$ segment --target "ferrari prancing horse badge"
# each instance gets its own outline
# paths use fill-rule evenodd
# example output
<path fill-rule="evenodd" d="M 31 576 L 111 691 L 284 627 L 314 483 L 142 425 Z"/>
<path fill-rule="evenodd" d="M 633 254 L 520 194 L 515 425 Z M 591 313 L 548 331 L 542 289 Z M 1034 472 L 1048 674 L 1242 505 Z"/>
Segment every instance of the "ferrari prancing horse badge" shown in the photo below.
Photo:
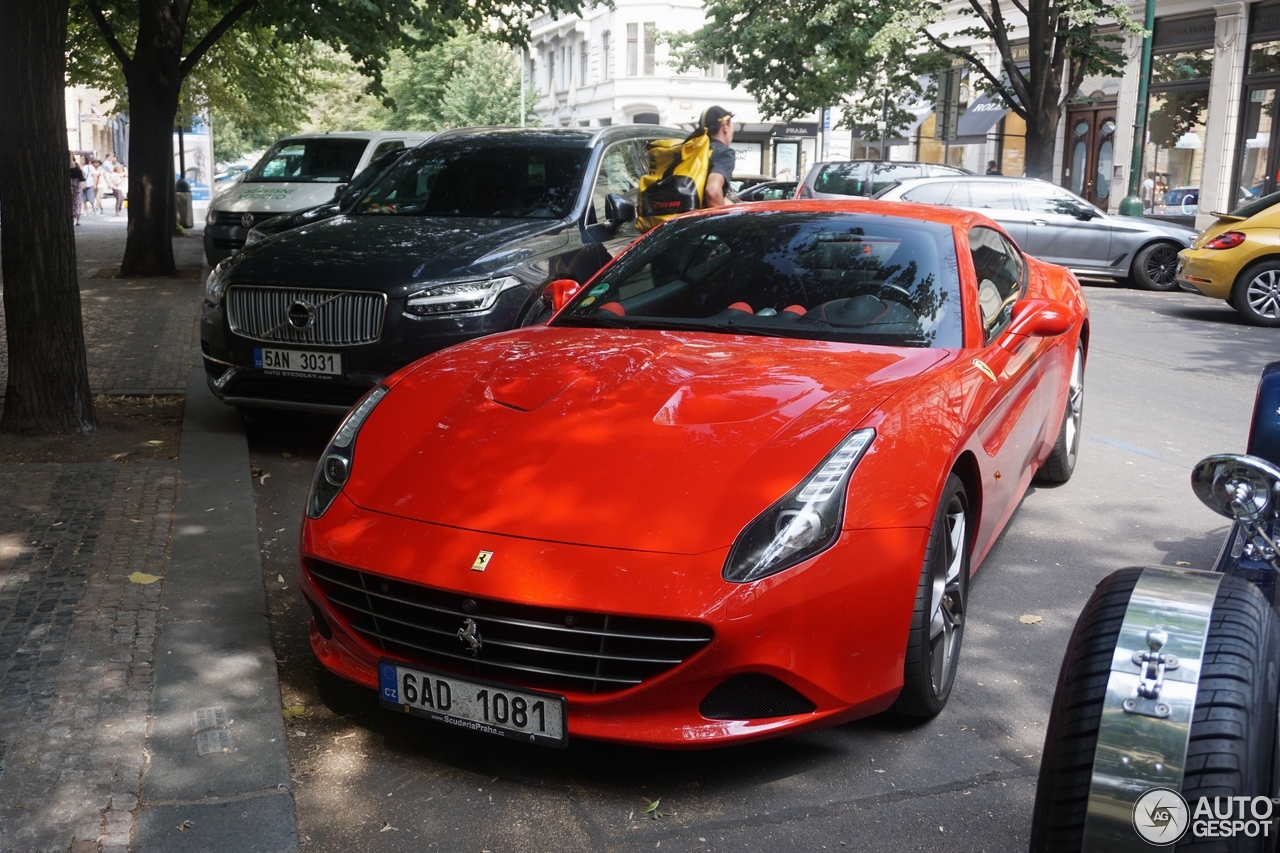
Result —
<path fill-rule="evenodd" d="M 493 551 L 485 551 L 481 550 L 471 566 L 472 571 L 484 572 L 493 555 Z"/>

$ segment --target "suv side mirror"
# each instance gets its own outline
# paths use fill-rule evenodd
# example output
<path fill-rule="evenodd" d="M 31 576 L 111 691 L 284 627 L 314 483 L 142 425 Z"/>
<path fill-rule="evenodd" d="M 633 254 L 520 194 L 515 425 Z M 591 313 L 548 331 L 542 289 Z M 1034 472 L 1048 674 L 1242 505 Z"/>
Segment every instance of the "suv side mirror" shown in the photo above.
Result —
<path fill-rule="evenodd" d="M 623 224 L 634 221 L 636 217 L 636 205 L 619 194 L 611 193 L 606 196 L 605 203 L 605 220 L 615 228 Z"/>

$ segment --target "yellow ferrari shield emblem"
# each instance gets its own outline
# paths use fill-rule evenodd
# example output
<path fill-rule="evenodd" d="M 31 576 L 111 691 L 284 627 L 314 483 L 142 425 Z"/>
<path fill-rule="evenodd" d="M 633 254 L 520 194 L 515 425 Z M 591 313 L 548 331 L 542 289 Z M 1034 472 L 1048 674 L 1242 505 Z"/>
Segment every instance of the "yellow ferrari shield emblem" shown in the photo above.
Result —
<path fill-rule="evenodd" d="M 976 358 L 972 360 L 972 365 L 993 382 L 998 382 L 997 378 L 994 372 L 986 363 L 979 359 Z"/>
<path fill-rule="evenodd" d="M 493 555 L 493 551 L 480 551 L 471 567 L 472 571 L 484 572 Z"/>

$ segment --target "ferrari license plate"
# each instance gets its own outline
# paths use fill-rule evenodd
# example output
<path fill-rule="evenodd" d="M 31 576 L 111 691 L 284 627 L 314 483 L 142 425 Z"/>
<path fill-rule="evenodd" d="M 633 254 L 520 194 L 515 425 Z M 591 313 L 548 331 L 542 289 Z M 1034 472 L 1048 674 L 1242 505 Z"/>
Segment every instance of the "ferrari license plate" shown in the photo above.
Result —
<path fill-rule="evenodd" d="M 294 374 L 337 376 L 343 376 L 341 353 L 260 348 L 254 348 L 254 367 L 263 370 Z"/>
<path fill-rule="evenodd" d="M 379 691 L 382 704 L 443 722 L 491 734 L 557 747 L 564 747 L 568 744 L 565 728 L 565 700 L 562 696 L 514 689 L 498 684 L 436 673 L 387 661 L 379 661 Z"/>

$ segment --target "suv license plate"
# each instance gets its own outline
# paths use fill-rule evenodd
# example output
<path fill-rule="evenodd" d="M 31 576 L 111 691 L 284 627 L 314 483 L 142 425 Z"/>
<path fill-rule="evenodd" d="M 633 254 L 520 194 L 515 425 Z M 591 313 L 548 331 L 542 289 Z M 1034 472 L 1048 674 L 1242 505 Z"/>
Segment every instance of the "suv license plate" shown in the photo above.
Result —
<path fill-rule="evenodd" d="M 254 366 L 261 370 L 291 374 L 342 376 L 342 353 L 254 348 Z"/>
<path fill-rule="evenodd" d="M 495 735 L 561 748 L 568 746 L 565 725 L 565 700 L 563 696 L 513 689 L 496 683 L 458 678 L 386 661 L 379 661 L 379 691 L 382 704 L 443 722 Z"/>

